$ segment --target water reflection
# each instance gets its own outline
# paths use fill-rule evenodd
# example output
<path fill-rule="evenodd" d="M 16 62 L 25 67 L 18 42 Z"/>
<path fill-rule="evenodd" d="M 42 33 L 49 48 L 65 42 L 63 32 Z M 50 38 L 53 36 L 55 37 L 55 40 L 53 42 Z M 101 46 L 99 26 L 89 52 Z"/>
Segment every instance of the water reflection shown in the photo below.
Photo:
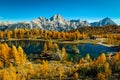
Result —
<path fill-rule="evenodd" d="M 100 54 L 104 52 L 105 53 L 114 52 L 119 51 L 114 47 L 106 47 L 101 45 L 91 44 L 58 44 L 59 48 L 62 49 L 62 47 L 65 47 L 68 54 L 68 58 L 69 60 L 78 61 L 81 57 L 85 57 L 87 53 L 88 54 L 89 53 L 92 58 L 99 56 Z M 11 47 L 13 45 L 17 46 L 18 48 L 19 44 L 24 50 L 27 55 L 30 55 L 31 53 L 34 54 L 32 53 L 36 54 L 40 54 L 43 49 L 44 42 L 38 41 L 9 41 L 5 43 L 9 44 L 7 45 Z M 74 54 L 75 52 L 73 51 L 78 50 L 79 50 L 79 54 Z"/>

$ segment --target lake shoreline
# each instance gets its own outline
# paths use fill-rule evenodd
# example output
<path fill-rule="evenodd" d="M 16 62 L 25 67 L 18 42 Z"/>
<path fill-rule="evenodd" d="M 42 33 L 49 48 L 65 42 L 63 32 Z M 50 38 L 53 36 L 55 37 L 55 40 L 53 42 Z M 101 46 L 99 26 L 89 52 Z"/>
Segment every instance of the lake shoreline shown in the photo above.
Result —
<path fill-rule="evenodd" d="M 116 47 L 118 45 L 108 44 L 104 44 L 101 42 L 100 42 L 96 44 L 102 45 L 108 47 Z"/>
<path fill-rule="evenodd" d="M 87 43 L 92 44 L 97 44 L 102 45 L 108 47 L 114 47 L 118 45 L 107 44 L 103 44 L 100 40 L 89 40 L 91 39 L 87 40 L 78 40 L 70 41 L 66 41 L 60 40 L 52 39 L 52 42 L 64 44 L 83 44 Z M 12 39 L 4 40 L 0 40 L 1 42 L 10 41 L 43 41 L 43 42 L 48 40 L 42 39 L 27 39 L 23 38 L 25 39 Z"/>

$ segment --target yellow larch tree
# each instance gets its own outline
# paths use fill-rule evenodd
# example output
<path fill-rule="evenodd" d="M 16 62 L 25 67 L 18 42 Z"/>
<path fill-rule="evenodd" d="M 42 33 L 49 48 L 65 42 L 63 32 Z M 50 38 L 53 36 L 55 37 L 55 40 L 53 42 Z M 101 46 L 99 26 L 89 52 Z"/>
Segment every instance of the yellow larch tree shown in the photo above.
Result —
<path fill-rule="evenodd" d="M 19 29 L 19 37 L 22 38 L 24 37 L 24 34 L 25 30 L 23 29 Z"/>
<path fill-rule="evenodd" d="M 106 57 L 105 53 L 102 53 L 100 57 L 98 59 L 99 62 L 102 63 L 106 62 Z"/>
<path fill-rule="evenodd" d="M 52 47 L 52 40 L 48 40 L 47 42 L 48 46 L 48 49 L 49 51 Z"/>
<path fill-rule="evenodd" d="M 86 60 L 90 60 L 91 59 L 89 54 L 87 54 L 85 58 Z"/>
<path fill-rule="evenodd" d="M 19 30 L 15 29 L 14 28 L 13 33 L 14 38 L 17 38 L 18 32 L 18 31 Z"/>
<path fill-rule="evenodd" d="M 57 32 L 57 36 L 58 34 L 57 38 L 60 39 L 61 37 L 61 33 L 59 32 Z"/>
<path fill-rule="evenodd" d="M 2 31 L 0 31 L 0 37 L 2 40 L 3 36 L 4 36 Z"/>
<path fill-rule="evenodd" d="M 97 76 L 97 80 L 106 80 L 105 75 L 102 73 L 98 73 Z"/>
<path fill-rule="evenodd" d="M 20 63 L 21 65 L 25 63 L 26 59 L 26 56 L 21 46 L 19 46 L 18 49 L 18 53 L 20 61 Z"/>
<path fill-rule="evenodd" d="M 45 41 L 44 46 L 44 51 L 45 53 L 48 49 L 47 50 L 48 46 L 47 48 L 47 43 Z"/>
<path fill-rule="evenodd" d="M 63 67 L 59 65 L 59 67 L 57 69 L 59 77 L 60 80 L 62 79 L 63 73 Z"/>
<path fill-rule="evenodd" d="M 112 71 L 109 66 L 109 63 L 107 61 L 104 65 L 104 70 L 107 77 L 111 76 L 112 72 Z"/>
<path fill-rule="evenodd" d="M 78 80 L 79 76 L 77 72 L 75 72 L 73 77 L 74 77 L 75 80 Z"/>
<path fill-rule="evenodd" d="M 65 60 L 67 57 L 66 51 L 64 47 L 63 47 L 61 52 L 62 60 Z"/>
<path fill-rule="evenodd" d="M 11 79 L 10 76 L 9 72 L 7 70 L 3 69 L 2 72 L 2 80 L 10 80 Z"/>
<path fill-rule="evenodd" d="M 114 55 L 116 56 L 113 57 L 113 61 L 116 62 L 120 59 L 120 57 L 118 53 Z"/>
<path fill-rule="evenodd" d="M 63 40 L 66 40 L 65 32 L 61 32 L 61 36 Z"/>
<path fill-rule="evenodd" d="M 57 43 L 54 43 L 53 45 L 56 53 L 57 52 L 59 51 L 59 47 L 58 47 Z"/>
<path fill-rule="evenodd" d="M 12 37 L 12 32 L 13 31 L 9 30 L 7 32 L 7 37 L 8 39 Z"/>
<path fill-rule="evenodd" d="M 12 80 L 16 80 L 17 78 L 16 72 L 12 71 L 10 73 L 10 79 Z"/>
<path fill-rule="evenodd" d="M 18 54 L 17 48 L 13 45 L 11 51 L 12 57 L 13 57 L 16 64 L 17 65 L 21 64 L 20 63 L 20 58 Z"/>

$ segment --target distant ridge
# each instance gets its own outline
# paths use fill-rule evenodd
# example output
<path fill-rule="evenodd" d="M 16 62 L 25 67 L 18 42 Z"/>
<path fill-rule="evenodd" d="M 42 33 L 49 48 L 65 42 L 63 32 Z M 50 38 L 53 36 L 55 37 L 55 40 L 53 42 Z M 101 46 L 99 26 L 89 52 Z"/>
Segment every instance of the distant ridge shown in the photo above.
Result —
<path fill-rule="evenodd" d="M 91 23 L 91 26 L 99 26 L 112 25 L 118 25 L 109 18 L 107 17 L 103 19 L 98 22 L 95 22 Z"/>

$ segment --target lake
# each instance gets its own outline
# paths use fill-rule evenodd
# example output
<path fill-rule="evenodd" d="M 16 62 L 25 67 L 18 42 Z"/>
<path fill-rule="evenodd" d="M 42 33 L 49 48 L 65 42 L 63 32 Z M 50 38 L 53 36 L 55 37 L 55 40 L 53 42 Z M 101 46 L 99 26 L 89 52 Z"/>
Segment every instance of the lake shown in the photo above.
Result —
<path fill-rule="evenodd" d="M 68 52 L 68 60 L 80 61 L 78 60 L 82 57 L 85 57 L 87 53 L 88 54 L 89 53 L 91 57 L 91 58 L 95 58 L 99 56 L 100 55 L 102 54 L 100 53 L 110 54 L 108 53 L 114 52 L 118 52 L 118 49 L 115 47 L 107 47 L 102 45 L 96 44 L 58 44 L 60 49 L 62 49 L 62 47 L 65 47 L 66 49 L 67 54 Z M 18 48 L 19 44 L 24 50 L 27 55 L 32 54 L 40 54 L 43 49 L 44 42 L 38 41 L 7 41 L 9 42 L 5 42 L 11 47 L 13 45 L 17 46 Z M 74 54 L 72 50 L 74 48 L 79 50 L 79 54 Z"/>

